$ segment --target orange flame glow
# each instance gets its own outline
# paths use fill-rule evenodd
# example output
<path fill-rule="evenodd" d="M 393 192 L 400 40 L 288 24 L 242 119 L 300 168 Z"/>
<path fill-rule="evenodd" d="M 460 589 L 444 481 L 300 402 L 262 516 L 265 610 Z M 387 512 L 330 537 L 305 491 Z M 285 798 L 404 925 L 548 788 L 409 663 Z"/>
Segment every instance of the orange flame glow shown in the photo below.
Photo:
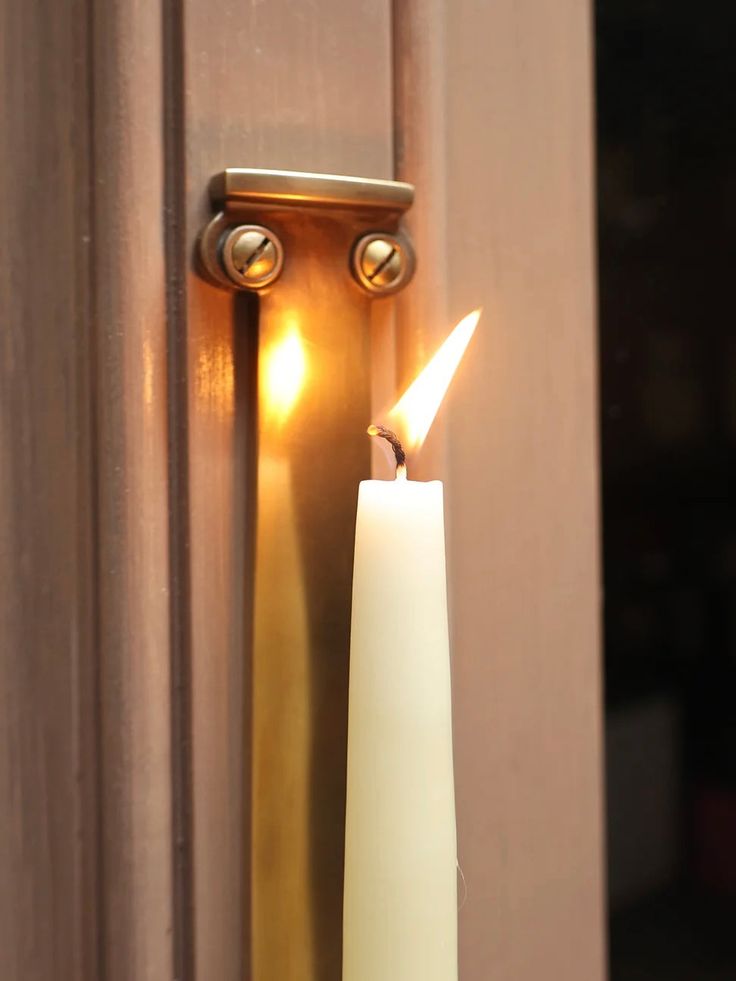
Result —
<path fill-rule="evenodd" d="M 478 308 L 459 322 L 422 371 L 410 385 L 386 417 L 387 427 L 400 433 L 406 449 L 415 450 L 422 446 L 442 401 L 476 328 L 481 312 Z"/>
<path fill-rule="evenodd" d="M 287 326 L 285 332 L 264 350 L 261 362 L 261 389 L 268 418 L 279 425 L 283 424 L 298 400 L 308 374 L 308 363 L 303 341 L 297 323 L 292 321 Z"/>

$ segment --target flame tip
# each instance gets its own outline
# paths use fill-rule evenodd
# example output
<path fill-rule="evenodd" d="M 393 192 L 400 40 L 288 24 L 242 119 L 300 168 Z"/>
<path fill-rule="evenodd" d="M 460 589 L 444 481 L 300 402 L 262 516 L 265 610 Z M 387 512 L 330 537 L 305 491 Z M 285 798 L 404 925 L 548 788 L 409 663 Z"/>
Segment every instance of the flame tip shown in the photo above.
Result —
<path fill-rule="evenodd" d="M 424 441 L 474 332 L 481 315 L 482 308 L 478 307 L 463 317 L 455 326 L 423 369 L 405 391 L 388 414 L 387 424 L 400 432 L 407 448 L 418 449 Z"/>

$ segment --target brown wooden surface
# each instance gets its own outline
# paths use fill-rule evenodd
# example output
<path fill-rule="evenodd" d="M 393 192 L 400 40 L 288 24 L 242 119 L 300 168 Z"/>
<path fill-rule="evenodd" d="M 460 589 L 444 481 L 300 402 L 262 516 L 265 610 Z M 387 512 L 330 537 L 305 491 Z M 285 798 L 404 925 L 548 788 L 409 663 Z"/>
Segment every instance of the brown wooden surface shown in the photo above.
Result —
<path fill-rule="evenodd" d="M 168 418 L 166 287 L 164 232 L 163 40 L 160 5 L 113 0 L 94 7 L 93 137 L 94 206 L 93 313 L 95 327 L 94 416 L 96 435 L 98 639 L 100 730 L 101 922 L 105 979 L 156 981 L 173 976 L 173 939 L 170 660 L 169 631 Z"/>
<path fill-rule="evenodd" d="M 601 789 L 600 616 L 593 210 L 591 32 L 589 4 L 583 0 L 505 0 L 485 5 L 458 0 L 446 25 L 448 229 L 448 298 L 453 319 L 482 303 L 484 316 L 451 397 L 447 421 L 449 562 L 453 632 L 459 855 L 467 883 L 467 900 L 460 915 L 460 957 L 462 981 L 536 981 L 540 978 L 597 981 L 604 976 Z"/>
<path fill-rule="evenodd" d="M 0 976 L 11 981 L 114 978 L 159 979 L 172 975 L 170 747 L 166 332 L 164 305 L 161 10 L 120 1 L 94 10 L 70 0 L 59 5 L 4 4 L 4 144 L 0 238 L 3 323 L 1 382 L 0 562 L 2 735 L 0 742 Z"/>
<path fill-rule="evenodd" d="M 463 0 L 455 4 L 412 2 L 394 4 L 398 173 L 417 185 L 417 206 L 409 218 L 419 254 L 419 274 L 412 290 L 398 299 L 400 376 L 415 368 L 426 347 L 469 310 L 482 304 L 484 316 L 433 436 L 413 469 L 422 476 L 446 479 L 449 586 L 453 631 L 455 742 L 459 853 L 468 893 L 460 914 L 460 960 L 462 981 L 536 981 L 539 977 L 591 981 L 605 975 L 602 866 L 599 596 L 593 237 L 591 27 L 587 2 L 478 4 Z"/>
<path fill-rule="evenodd" d="M 447 230 L 448 226 L 446 164 L 446 109 L 447 87 L 445 56 L 445 0 L 398 0 L 393 5 L 394 66 L 395 170 L 397 178 L 409 181 L 416 186 L 416 205 L 405 218 L 418 254 L 417 272 L 411 287 L 396 297 L 396 386 L 401 392 L 424 366 L 448 332 Z M 446 432 L 445 417 L 443 412 L 436 420 L 420 453 L 411 461 L 411 476 L 415 479 L 434 479 L 443 474 L 446 462 Z"/>
<path fill-rule="evenodd" d="M 6 981 L 37 981 L 96 978 L 95 852 L 96 846 L 94 703 L 95 667 L 92 442 L 89 407 L 91 369 L 88 264 L 89 260 L 90 210 L 87 127 L 89 71 L 84 4 L 71 0 L 50 7 L 40 2 L 2 4 L 0 18 L 3 56 L 0 92 L 3 144 L 0 154 L 0 680 L 0 976 Z"/>

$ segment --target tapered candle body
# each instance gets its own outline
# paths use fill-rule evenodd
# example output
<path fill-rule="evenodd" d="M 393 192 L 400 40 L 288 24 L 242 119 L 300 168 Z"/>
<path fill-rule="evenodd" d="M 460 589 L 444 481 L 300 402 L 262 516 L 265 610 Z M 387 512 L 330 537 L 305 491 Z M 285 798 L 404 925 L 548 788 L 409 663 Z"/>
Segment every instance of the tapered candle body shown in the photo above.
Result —
<path fill-rule="evenodd" d="M 366 481 L 360 484 L 356 532 L 351 633 L 343 957 L 343 981 L 454 981 L 457 977 L 457 907 L 456 838 L 451 723 L 451 702 L 442 483 L 397 481 Z"/>

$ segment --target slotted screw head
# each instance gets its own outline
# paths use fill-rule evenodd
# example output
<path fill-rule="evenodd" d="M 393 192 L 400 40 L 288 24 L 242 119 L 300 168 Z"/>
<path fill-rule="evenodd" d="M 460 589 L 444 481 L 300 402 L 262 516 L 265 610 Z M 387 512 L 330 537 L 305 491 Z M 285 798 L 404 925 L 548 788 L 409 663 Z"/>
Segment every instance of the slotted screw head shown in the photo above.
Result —
<path fill-rule="evenodd" d="M 402 263 L 400 250 L 395 244 L 384 239 L 375 239 L 370 242 L 364 250 L 361 263 L 363 272 L 373 285 L 381 287 L 391 285 L 400 273 Z"/>
<path fill-rule="evenodd" d="M 224 236 L 222 247 L 222 261 L 230 279 L 237 285 L 252 289 L 260 289 L 272 283 L 280 274 L 283 264 L 283 249 L 280 241 L 274 233 L 262 226 L 252 225 L 243 225 L 232 229 Z"/>
<path fill-rule="evenodd" d="M 352 265 L 354 274 L 360 285 L 370 293 L 386 295 L 395 292 L 406 284 L 413 274 L 414 264 L 414 256 L 407 242 L 394 235 L 381 233 L 373 233 L 363 237 L 356 243 L 353 253 Z"/>

